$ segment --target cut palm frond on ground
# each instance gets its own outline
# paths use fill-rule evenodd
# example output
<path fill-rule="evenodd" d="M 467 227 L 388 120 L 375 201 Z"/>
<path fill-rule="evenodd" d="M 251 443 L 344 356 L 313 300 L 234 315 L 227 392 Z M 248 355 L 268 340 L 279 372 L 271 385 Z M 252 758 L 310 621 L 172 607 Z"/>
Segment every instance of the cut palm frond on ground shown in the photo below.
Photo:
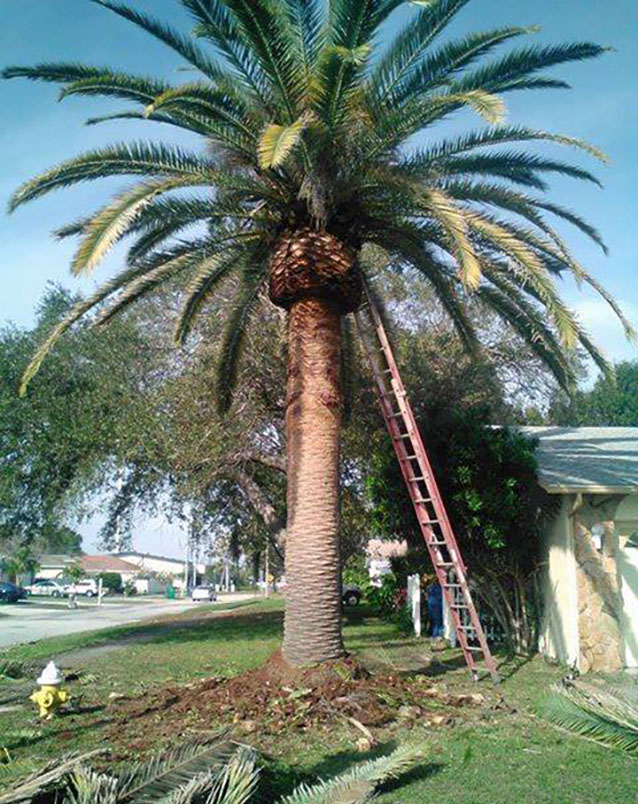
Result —
<path fill-rule="evenodd" d="M 67 804 L 180 804 L 248 804 L 258 801 L 258 785 L 260 773 L 258 753 L 249 746 L 225 740 L 188 742 L 170 751 L 158 754 L 149 761 L 118 775 L 99 773 L 82 763 L 84 756 L 60 765 L 53 784 L 51 769 L 47 767 L 17 785 L 0 800 L 5 804 L 28 802 L 44 790 L 51 791 L 52 800 Z M 312 785 L 303 784 L 279 800 L 279 804 L 366 804 L 386 781 L 395 779 L 413 768 L 423 757 L 423 751 L 413 747 L 403 747 L 386 756 L 365 762 L 328 781 L 321 780 Z"/>
<path fill-rule="evenodd" d="M 574 734 L 613 748 L 618 748 L 638 758 L 638 698 L 632 700 L 626 695 L 609 687 L 598 689 L 590 685 L 579 684 L 572 687 L 554 685 L 554 694 L 542 703 L 540 709 L 541 713 L 555 725 Z"/>

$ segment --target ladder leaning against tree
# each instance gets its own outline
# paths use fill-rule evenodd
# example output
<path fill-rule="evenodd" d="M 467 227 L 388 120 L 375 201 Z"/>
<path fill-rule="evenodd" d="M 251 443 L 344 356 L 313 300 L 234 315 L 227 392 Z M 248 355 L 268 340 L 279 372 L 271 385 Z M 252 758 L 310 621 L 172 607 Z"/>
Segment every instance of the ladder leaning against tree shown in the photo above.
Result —
<path fill-rule="evenodd" d="M 481 658 L 494 683 L 499 683 L 500 678 L 468 586 L 466 568 L 444 505 L 407 395 L 398 368 L 382 319 L 371 295 L 366 286 L 364 303 L 356 315 L 358 329 L 373 372 L 382 411 L 412 503 L 456 632 L 458 641 L 474 680 L 478 680 Z"/>

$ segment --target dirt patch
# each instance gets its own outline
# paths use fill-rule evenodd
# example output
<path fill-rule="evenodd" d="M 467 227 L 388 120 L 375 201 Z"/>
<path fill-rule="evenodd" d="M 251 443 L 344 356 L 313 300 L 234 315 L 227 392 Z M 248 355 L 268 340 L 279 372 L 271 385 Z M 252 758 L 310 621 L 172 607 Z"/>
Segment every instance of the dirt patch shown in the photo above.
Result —
<path fill-rule="evenodd" d="M 346 723 L 367 729 L 386 726 L 397 721 L 417 721 L 422 725 L 440 726 L 452 722 L 461 708 L 478 708 L 488 705 L 481 693 L 452 694 L 423 675 L 408 677 L 389 674 L 372 674 L 351 658 L 316 669 L 291 670 L 276 653 L 264 666 L 230 679 L 211 678 L 183 686 L 155 690 L 136 698 L 114 698 L 108 707 L 113 720 L 109 735 L 115 743 L 128 749 L 142 750 L 157 738 L 174 738 L 191 729 L 205 730 L 233 724 L 240 734 L 272 735 L 288 729 L 311 730 L 323 725 Z"/>

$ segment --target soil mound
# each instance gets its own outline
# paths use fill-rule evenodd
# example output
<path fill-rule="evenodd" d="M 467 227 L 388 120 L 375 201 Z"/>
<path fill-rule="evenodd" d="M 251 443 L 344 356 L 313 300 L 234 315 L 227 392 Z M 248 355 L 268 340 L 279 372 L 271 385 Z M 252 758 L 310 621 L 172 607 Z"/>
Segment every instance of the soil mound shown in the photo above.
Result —
<path fill-rule="evenodd" d="M 174 737 L 191 729 L 209 729 L 235 724 L 241 733 L 275 734 L 283 729 L 297 728 L 304 730 L 341 721 L 353 723 L 359 728 L 383 726 L 397 720 L 416 720 L 438 726 L 451 721 L 457 707 L 483 705 L 485 698 L 480 694 L 451 694 L 435 685 L 425 676 L 404 677 L 390 674 L 372 674 L 350 657 L 318 667 L 299 669 L 290 668 L 277 652 L 264 666 L 229 679 L 211 678 L 184 686 L 152 691 L 138 698 L 120 698 L 112 701 L 110 708 L 115 722 L 110 732 L 114 740 L 136 747 L 138 738 L 147 744 L 151 735 Z"/>

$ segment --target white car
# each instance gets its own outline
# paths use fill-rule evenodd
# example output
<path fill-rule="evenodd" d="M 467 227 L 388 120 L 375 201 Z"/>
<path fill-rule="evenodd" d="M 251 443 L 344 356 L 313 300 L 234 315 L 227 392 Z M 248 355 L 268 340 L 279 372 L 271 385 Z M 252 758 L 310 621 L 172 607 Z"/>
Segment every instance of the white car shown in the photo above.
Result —
<path fill-rule="evenodd" d="M 68 584 L 64 588 L 64 595 L 70 595 L 74 594 L 79 595 L 84 595 L 88 598 L 95 597 L 98 595 L 98 584 L 96 580 L 88 578 L 90 579 L 83 579 L 75 583 Z"/>
<path fill-rule="evenodd" d="M 63 597 L 65 593 L 63 585 L 54 580 L 46 579 L 44 580 L 40 580 L 26 587 L 26 590 L 29 595 L 39 595 L 55 597 Z"/>
<path fill-rule="evenodd" d="M 193 602 L 215 602 L 217 598 L 216 594 L 213 588 L 207 585 L 201 585 L 196 587 L 192 590 L 191 597 Z"/>

